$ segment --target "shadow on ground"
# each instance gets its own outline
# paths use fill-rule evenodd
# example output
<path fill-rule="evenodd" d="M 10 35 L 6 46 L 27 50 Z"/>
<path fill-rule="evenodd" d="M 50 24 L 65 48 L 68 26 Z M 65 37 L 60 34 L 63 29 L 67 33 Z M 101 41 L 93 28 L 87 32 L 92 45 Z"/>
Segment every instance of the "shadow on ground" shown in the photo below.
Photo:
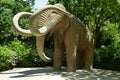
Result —
<path fill-rule="evenodd" d="M 0 77 L 1 79 L 2 75 L 8 75 L 9 77 L 9 78 L 13 79 L 15 78 L 17 80 L 17 78 L 27 77 L 39 77 L 39 80 L 41 76 L 47 76 L 45 77 L 49 76 L 58 76 L 59 75 L 62 79 L 59 80 L 120 80 L 120 72 L 105 70 L 95 69 L 90 71 L 86 70 L 78 70 L 75 72 L 66 72 L 66 68 L 63 68 L 62 71 L 56 71 L 52 68 L 51 67 L 48 67 L 44 68 L 15 68 L 15 69 L 3 72 L 0 73 L 1 76 Z M 55 77 L 57 78 L 53 80 L 58 80 L 57 77 Z M 33 79 L 36 80 L 35 78 Z M 3 78 L 2 80 L 4 80 Z M 46 78 L 45 80 L 47 80 Z"/>

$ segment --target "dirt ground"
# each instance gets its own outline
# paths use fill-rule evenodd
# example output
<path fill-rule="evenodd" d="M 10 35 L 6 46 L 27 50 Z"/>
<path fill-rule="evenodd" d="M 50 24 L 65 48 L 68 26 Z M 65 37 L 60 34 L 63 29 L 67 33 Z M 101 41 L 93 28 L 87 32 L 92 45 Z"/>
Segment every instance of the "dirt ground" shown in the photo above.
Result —
<path fill-rule="evenodd" d="M 41 67 L 37 68 L 15 68 L 11 70 L 0 72 L 0 80 L 120 80 L 120 72 L 113 71 L 107 70 L 95 69 L 90 71 L 86 70 L 76 70 L 76 72 L 68 72 L 67 73 L 66 68 L 62 68 L 62 71 L 57 71 L 55 70 L 51 67 Z"/>

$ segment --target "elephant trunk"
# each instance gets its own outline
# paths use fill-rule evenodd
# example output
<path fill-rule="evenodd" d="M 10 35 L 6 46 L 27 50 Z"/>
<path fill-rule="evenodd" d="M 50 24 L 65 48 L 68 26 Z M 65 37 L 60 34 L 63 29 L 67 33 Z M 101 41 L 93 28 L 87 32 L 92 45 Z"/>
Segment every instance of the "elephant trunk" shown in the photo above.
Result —
<path fill-rule="evenodd" d="M 24 16 L 28 15 L 26 16 L 31 16 L 32 14 L 33 13 L 25 12 L 21 12 L 17 14 L 13 17 L 13 24 L 15 29 L 20 35 L 27 36 L 32 36 L 32 32 L 29 30 L 23 29 L 19 26 L 18 22 L 20 18 L 20 17 Z"/>
<path fill-rule="evenodd" d="M 36 45 L 38 54 L 43 61 L 48 62 L 52 60 L 46 56 L 44 52 L 44 48 L 43 50 L 44 46 L 44 42 L 45 36 L 40 36 L 42 37 L 36 37 Z"/>
<path fill-rule="evenodd" d="M 41 36 L 37 36 L 36 44 L 37 46 L 37 51 L 41 59 L 45 61 L 45 62 L 49 62 L 51 59 L 46 56 L 43 50 L 44 46 L 44 41 L 45 35 Z M 43 27 L 39 29 L 40 32 L 44 34 L 44 32 L 47 33 L 48 32 L 54 27 L 55 23 L 59 22 L 59 20 L 60 20 L 62 16 L 58 15 L 56 15 L 54 19 L 52 19 L 50 18 L 51 21 L 48 20 L 48 23 L 47 21 Z M 55 16 L 50 16 L 53 17 Z"/>

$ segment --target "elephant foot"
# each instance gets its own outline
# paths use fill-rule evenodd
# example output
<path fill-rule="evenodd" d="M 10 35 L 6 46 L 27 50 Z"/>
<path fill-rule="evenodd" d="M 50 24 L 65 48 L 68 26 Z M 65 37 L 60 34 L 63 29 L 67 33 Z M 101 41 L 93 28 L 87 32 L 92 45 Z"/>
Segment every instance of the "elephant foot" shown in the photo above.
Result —
<path fill-rule="evenodd" d="M 76 70 L 76 68 L 74 67 L 68 67 L 67 71 L 70 72 L 75 72 Z"/>
<path fill-rule="evenodd" d="M 81 65 L 77 65 L 76 67 L 77 71 L 79 69 L 83 69 L 84 68 L 83 64 L 81 67 Z"/>
<path fill-rule="evenodd" d="M 66 70 L 69 72 L 75 72 L 77 70 L 71 69 Z"/>
<path fill-rule="evenodd" d="M 55 67 L 54 65 L 54 69 L 57 71 L 61 71 L 61 67 Z"/>
<path fill-rule="evenodd" d="M 89 70 L 93 70 L 93 67 L 84 67 L 84 69 Z"/>
<path fill-rule="evenodd" d="M 59 65 L 54 63 L 53 67 L 54 67 L 55 70 L 60 71 L 61 69 L 61 65 L 59 63 Z"/>

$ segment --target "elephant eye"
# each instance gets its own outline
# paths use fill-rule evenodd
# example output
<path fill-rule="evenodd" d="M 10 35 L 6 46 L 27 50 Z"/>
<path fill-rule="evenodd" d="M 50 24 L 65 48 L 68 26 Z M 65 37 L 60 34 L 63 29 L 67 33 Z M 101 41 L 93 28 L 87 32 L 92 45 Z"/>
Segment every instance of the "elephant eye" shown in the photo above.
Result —
<path fill-rule="evenodd" d="M 59 13 L 55 11 L 51 12 L 54 14 L 58 14 Z"/>
<path fill-rule="evenodd" d="M 51 20 L 57 17 L 58 15 L 58 13 L 53 13 L 52 11 L 52 14 L 48 15 L 48 19 Z"/>

